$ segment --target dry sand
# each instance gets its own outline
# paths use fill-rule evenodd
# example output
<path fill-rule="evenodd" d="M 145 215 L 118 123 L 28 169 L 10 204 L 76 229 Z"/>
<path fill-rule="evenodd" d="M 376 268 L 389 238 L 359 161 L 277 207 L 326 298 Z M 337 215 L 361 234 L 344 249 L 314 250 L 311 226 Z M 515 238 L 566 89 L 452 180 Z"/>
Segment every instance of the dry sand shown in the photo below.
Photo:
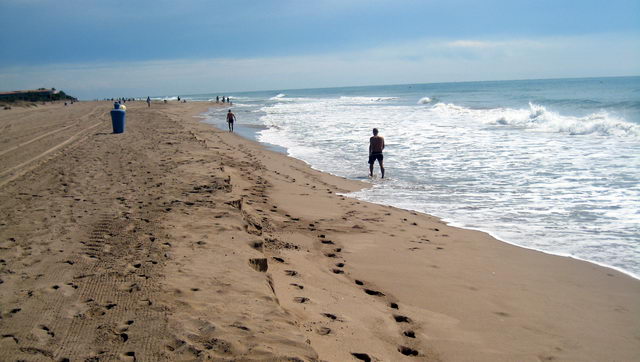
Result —
<path fill-rule="evenodd" d="M 0 360 L 153 360 L 410 361 L 640 361 L 640 282 L 615 271 L 584 262 L 540 253 L 502 243 L 483 233 L 450 227 L 430 216 L 354 200 L 336 194 L 361 188 L 364 184 L 317 172 L 299 161 L 267 150 L 255 143 L 201 123 L 196 116 L 210 104 L 128 104 L 126 133 L 111 135 L 108 102 L 80 102 L 65 108 L 62 104 L 0 111 Z"/>

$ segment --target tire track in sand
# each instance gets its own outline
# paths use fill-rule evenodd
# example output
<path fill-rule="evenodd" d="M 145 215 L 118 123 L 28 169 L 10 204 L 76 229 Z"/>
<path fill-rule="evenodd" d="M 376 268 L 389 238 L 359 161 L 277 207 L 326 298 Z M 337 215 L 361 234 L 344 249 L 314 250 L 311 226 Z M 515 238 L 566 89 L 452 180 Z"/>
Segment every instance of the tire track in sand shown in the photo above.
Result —
<path fill-rule="evenodd" d="M 100 121 L 76 133 L 66 140 L 30 159 L 6 170 L 0 172 L 0 178 L 10 175 L 7 179 L 0 181 L 0 188 L 31 170 L 38 166 L 28 167 L 21 170 L 20 169 L 36 161 L 77 140 L 83 140 L 87 137 L 80 137 L 86 132 L 104 123 L 104 121 Z M 14 171 L 18 172 L 13 173 Z"/>

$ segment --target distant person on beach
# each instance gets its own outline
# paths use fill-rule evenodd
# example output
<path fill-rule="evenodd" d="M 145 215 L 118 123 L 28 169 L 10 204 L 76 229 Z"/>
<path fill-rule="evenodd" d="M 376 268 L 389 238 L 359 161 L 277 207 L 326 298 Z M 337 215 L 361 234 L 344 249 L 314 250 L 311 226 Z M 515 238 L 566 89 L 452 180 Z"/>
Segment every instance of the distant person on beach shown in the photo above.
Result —
<path fill-rule="evenodd" d="M 230 133 L 231 132 L 233 132 L 233 125 L 236 119 L 234 114 L 233 114 L 230 109 L 227 114 L 227 120 Z"/>
<path fill-rule="evenodd" d="M 146 101 L 148 105 L 148 107 L 150 107 L 151 101 L 150 97 L 148 96 Z"/>
<path fill-rule="evenodd" d="M 381 172 L 382 178 L 384 178 L 385 172 L 383 165 L 383 156 L 382 152 L 385 146 L 384 138 L 382 136 L 378 136 L 378 129 L 374 127 L 373 131 L 373 135 L 370 139 L 369 154 L 370 176 L 373 177 L 373 172 L 375 160 L 378 160 Z"/>
<path fill-rule="evenodd" d="M 219 103 L 219 96 L 216 96 L 216 103 Z"/>

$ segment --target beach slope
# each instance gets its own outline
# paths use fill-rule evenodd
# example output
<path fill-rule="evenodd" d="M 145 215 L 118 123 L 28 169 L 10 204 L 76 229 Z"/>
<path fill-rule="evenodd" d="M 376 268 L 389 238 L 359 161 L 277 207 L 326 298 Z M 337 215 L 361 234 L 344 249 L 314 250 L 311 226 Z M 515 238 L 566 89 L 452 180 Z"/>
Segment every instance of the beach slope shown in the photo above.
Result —
<path fill-rule="evenodd" d="M 166 360 L 445 361 L 638 360 L 640 356 L 640 283 L 624 274 L 586 262 L 545 254 L 502 243 L 483 233 L 450 227 L 435 217 L 340 196 L 367 185 L 322 173 L 302 162 L 268 150 L 257 144 L 200 122 L 197 116 L 212 105 L 205 103 L 127 103 L 127 132 L 112 135 L 108 102 L 80 102 L 67 107 L 55 104 L 31 109 L 12 109 L 0 113 L 0 336 L 0 360 Z"/>

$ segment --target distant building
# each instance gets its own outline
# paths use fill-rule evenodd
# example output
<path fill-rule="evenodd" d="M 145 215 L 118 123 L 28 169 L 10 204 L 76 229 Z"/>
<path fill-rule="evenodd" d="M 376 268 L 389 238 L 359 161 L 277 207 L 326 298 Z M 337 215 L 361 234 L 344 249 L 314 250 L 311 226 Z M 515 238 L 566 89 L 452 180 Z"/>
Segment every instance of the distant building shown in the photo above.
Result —
<path fill-rule="evenodd" d="M 48 89 L 42 88 L 34 90 L 23 90 L 7 92 L 0 92 L 0 101 L 27 101 L 34 102 L 45 101 L 64 100 L 68 99 L 71 100 L 75 100 L 75 98 L 67 95 L 62 91 L 57 90 L 54 88 Z"/>

